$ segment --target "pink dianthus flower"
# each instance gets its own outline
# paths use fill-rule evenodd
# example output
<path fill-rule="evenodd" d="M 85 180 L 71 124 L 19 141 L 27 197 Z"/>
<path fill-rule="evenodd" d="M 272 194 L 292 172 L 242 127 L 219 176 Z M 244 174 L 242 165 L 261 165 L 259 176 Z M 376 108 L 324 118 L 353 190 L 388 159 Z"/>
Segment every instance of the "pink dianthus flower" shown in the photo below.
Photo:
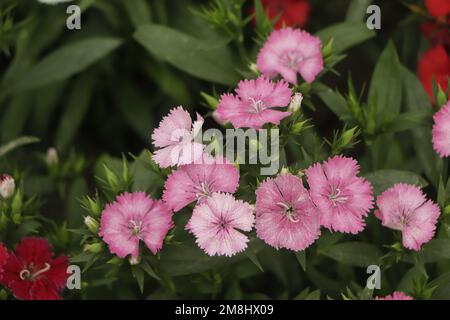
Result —
<path fill-rule="evenodd" d="M 263 182 L 256 191 L 256 229 L 258 237 L 277 249 L 281 248 L 285 248 L 296 251 L 303 250 L 312 244 L 320 235 L 319 213 L 311 200 L 308 192 L 304 187 L 301 179 L 290 174 L 280 175 L 273 179 L 268 179 Z"/>
<path fill-rule="evenodd" d="M 419 251 L 422 245 L 431 240 L 434 235 L 438 218 L 440 214 L 440 209 L 433 201 L 427 200 L 420 188 L 412 185 L 404 184 L 396 184 L 378 196 L 377 201 L 378 209 L 374 214 L 382 221 L 382 225 L 395 230 L 400 230 L 402 233 L 402 238 L 403 246 L 411 250 Z"/>
<path fill-rule="evenodd" d="M 436 152 L 442 157 L 450 157 L 450 100 L 434 115 L 434 124 L 432 134 L 433 132 L 433 145 Z"/>
<path fill-rule="evenodd" d="M 363 230 L 365 226 L 364 217 L 366 217 L 373 206 L 373 195 L 371 183 L 358 176 L 359 170 L 359 164 L 353 159 L 340 156 L 336 156 L 327 160 L 323 165 L 319 164 L 315 164 L 305 171 L 310 189 L 310 194 L 313 201 L 320 211 L 320 218 L 321 224 L 332 231 L 336 231 L 355 234 Z"/>
<path fill-rule="evenodd" d="M 223 121 L 230 121 L 235 128 L 244 127 L 258 129 L 262 128 L 264 124 L 268 123 L 279 124 L 281 120 L 290 115 L 290 112 L 272 109 L 278 107 L 286 107 L 290 103 L 292 92 L 288 85 L 285 81 L 280 81 L 275 83 L 262 76 L 254 80 L 241 80 L 236 90 L 237 95 L 229 94 L 222 94 L 217 110 L 217 117 Z"/>
<path fill-rule="evenodd" d="M 143 192 L 135 192 L 133 193 L 124 193 L 117 197 L 116 201 L 107 205 L 102 213 L 99 234 L 108 245 L 111 252 L 122 258 L 130 255 L 134 258 L 139 257 L 139 242 L 141 239 L 154 255 L 162 248 L 164 238 L 173 225 L 172 220 L 172 211 L 160 200 L 154 200 L 150 198 Z"/>
<path fill-rule="evenodd" d="M 223 193 L 214 193 L 203 202 L 195 207 L 191 218 L 186 227 L 196 238 L 196 242 L 209 256 L 219 255 L 232 256 L 246 249 L 249 238 L 239 231 L 250 232 L 254 222 L 254 217 L 252 207 L 247 203 L 240 200 L 236 200 L 232 195 Z"/>
<path fill-rule="evenodd" d="M 390 295 L 383 297 L 376 297 L 375 300 L 412 300 L 414 299 L 410 296 L 409 296 L 402 292 L 395 292 L 391 295 Z"/>
<path fill-rule="evenodd" d="M 287 28 L 273 31 L 260 51 L 257 58 L 257 65 L 262 74 L 271 78 L 280 75 L 287 81 L 293 84 L 297 84 L 297 74 L 298 72 L 307 83 L 313 82 L 317 76 L 323 69 L 323 59 L 321 49 L 321 40 L 305 31 L 299 29 Z"/>

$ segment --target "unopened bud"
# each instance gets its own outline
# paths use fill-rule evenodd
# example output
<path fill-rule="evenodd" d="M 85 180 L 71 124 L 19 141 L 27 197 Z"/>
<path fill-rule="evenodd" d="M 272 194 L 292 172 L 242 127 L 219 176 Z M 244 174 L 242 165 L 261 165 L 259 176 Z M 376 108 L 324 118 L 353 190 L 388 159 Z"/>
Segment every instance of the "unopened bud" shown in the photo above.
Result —
<path fill-rule="evenodd" d="M 289 168 L 285 167 L 282 167 L 282 168 L 280 172 L 281 175 L 286 175 L 290 173 L 290 172 Z"/>
<path fill-rule="evenodd" d="M 59 158 L 57 150 L 54 148 L 49 148 L 47 151 L 46 158 L 45 160 L 48 166 L 50 166 L 57 165 L 59 162 Z"/>
<path fill-rule="evenodd" d="M 99 225 L 98 221 L 90 216 L 86 216 L 84 219 L 84 223 L 89 230 L 90 231 L 95 234 L 97 234 L 99 230 Z"/>
<path fill-rule="evenodd" d="M 253 63 L 252 62 L 249 66 L 249 69 L 256 74 L 259 74 L 260 71 L 259 70 L 257 64 Z"/>
<path fill-rule="evenodd" d="M 289 105 L 288 110 L 289 111 L 293 113 L 295 113 L 299 110 L 300 110 L 303 98 L 303 97 L 302 93 L 295 93 Z"/>
<path fill-rule="evenodd" d="M 8 199 L 12 197 L 14 193 L 15 189 L 15 182 L 13 178 L 9 175 L 7 174 L 3 174 L 0 178 L 0 197 L 4 199 Z"/>
<path fill-rule="evenodd" d="M 98 242 L 97 243 L 87 244 L 84 247 L 84 251 L 86 251 L 92 253 L 99 253 L 103 251 L 103 244 Z"/>
<path fill-rule="evenodd" d="M 141 261 L 141 257 L 139 256 L 133 257 L 135 256 L 131 256 L 129 259 L 130 266 L 131 265 L 138 265 Z"/>

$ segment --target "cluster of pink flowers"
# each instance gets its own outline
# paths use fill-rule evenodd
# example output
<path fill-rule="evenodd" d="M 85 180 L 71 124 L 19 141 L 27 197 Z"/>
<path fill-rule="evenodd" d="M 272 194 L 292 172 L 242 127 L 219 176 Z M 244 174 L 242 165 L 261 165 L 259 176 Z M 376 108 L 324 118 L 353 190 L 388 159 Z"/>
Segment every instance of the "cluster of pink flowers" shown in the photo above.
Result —
<path fill-rule="evenodd" d="M 371 183 L 359 175 L 360 168 L 356 160 L 341 156 L 335 156 L 322 163 L 317 163 L 305 170 L 308 189 L 300 176 L 282 173 L 263 181 L 257 189 L 255 207 L 234 197 L 239 184 L 239 171 L 229 160 L 207 154 L 204 145 L 195 139 L 203 124 L 203 118 L 197 114 L 197 121 L 193 122 L 188 112 L 180 106 L 171 110 L 154 131 L 152 137 L 156 151 L 152 159 L 162 168 L 173 168 L 165 183 L 162 200 L 154 200 L 142 192 L 120 194 L 115 202 L 106 206 L 101 217 L 100 235 L 109 246 L 111 252 L 123 258 L 129 255 L 133 258 L 138 257 L 140 240 L 155 254 L 162 247 L 164 238 L 172 227 L 172 214 L 192 204 L 192 215 L 185 229 L 193 234 L 197 243 L 207 254 L 231 256 L 246 249 L 249 241 L 248 233 L 255 227 L 257 236 L 269 245 L 277 249 L 284 248 L 296 251 L 304 250 L 320 237 L 322 226 L 333 232 L 356 234 L 364 230 L 366 218 L 375 205 Z M 307 82 L 312 82 L 323 69 L 320 40 L 304 31 L 286 28 L 272 33 L 258 55 L 257 63 L 262 75 L 255 80 L 244 80 L 239 83 L 235 94 L 222 94 L 215 116 L 221 121 L 230 122 L 236 129 L 241 127 L 259 129 L 268 123 L 278 125 L 282 119 L 290 116 L 290 112 L 277 109 L 287 107 L 291 101 L 293 93 L 288 83 L 297 84 L 297 73 Z M 420 189 L 412 185 L 398 184 L 382 193 L 376 201 L 378 209 L 375 213 L 384 226 L 402 232 L 404 247 L 417 251 L 434 236 L 440 210 L 435 203 L 427 199 Z M 436 123 L 433 132 L 433 140 L 437 151 L 444 156 L 450 155 L 449 137 L 450 103 L 435 116 Z M 270 79 L 280 75 L 285 79 L 274 82 Z"/>

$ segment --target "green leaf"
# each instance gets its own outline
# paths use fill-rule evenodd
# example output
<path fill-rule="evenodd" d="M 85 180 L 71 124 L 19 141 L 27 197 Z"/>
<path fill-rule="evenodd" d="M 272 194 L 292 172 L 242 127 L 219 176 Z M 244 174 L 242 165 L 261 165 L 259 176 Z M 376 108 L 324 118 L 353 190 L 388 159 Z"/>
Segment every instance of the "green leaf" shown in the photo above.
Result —
<path fill-rule="evenodd" d="M 150 52 L 154 56 L 193 76 L 206 80 L 227 85 L 233 85 L 239 80 L 239 76 L 235 69 L 231 51 L 226 47 L 210 48 L 208 44 L 194 37 L 174 29 L 169 28 L 165 26 L 153 24 L 139 27 L 134 34 L 134 38 Z"/>
<path fill-rule="evenodd" d="M 300 252 L 295 252 L 295 255 L 300 265 L 305 272 L 306 270 L 306 251 L 298 251 Z"/>
<path fill-rule="evenodd" d="M 319 251 L 319 253 L 344 264 L 353 266 L 364 267 L 375 264 L 378 264 L 383 253 L 375 246 L 371 244 L 360 242 L 346 242 L 344 243 L 340 243 L 330 247 L 328 249 Z"/>
<path fill-rule="evenodd" d="M 341 119 L 347 119 L 351 117 L 351 115 L 347 107 L 347 102 L 345 98 L 341 95 L 325 85 L 321 83 L 314 83 L 314 91 L 330 110 L 337 116 Z"/>
<path fill-rule="evenodd" d="M 421 258 L 424 263 L 431 263 L 438 262 L 444 260 L 450 260 L 450 239 L 432 239 L 429 243 L 425 244 L 419 254 Z"/>
<path fill-rule="evenodd" d="M 437 287 L 435 291 L 433 292 L 432 299 L 441 300 L 449 300 L 450 298 L 450 271 L 448 271 L 440 276 L 429 283 L 429 287 Z"/>
<path fill-rule="evenodd" d="M 133 276 L 136 280 L 139 287 L 141 293 L 143 293 L 144 289 L 145 278 L 144 277 L 144 273 L 143 269 L 138 266 L 132 266 L 131 268 Z"/>
<path fill-rule="evenodd" d="M 146 260 L 143 260 L 139 265 L 147 274 L 157 280 L 161 280 L 161 279 L 156 273 L 150 265 Z"/>
<path fill-rule="evenodd" d="M 343 52 L 352 47 L 370 39 L 375 36 L 375 32 L 368 29 L 365 23 L 357 22 L 345 22 L 341 23 L 338 23 L 321 30 L 316 34 L 322 41 L 322 43 L 328 43 L 329 39 L 334 39 L 333 46 L 333 53 L 335 54 Z"/>
<path fill-rule="evenodd" d="M 71 144 L 79 129 L 88 110 L 91 99 L 94 81 L 93 76 L 81 76 L 74 84 L 67 101 L 66 108 L 62 116 L 57 130 L 55 143 L 58 150 L 62 152 L 66 151 Z"/>
<path fill-rule="evenodd" d="M 253 250 L 247 249 L 245 252 L 246 255 L 258 269 L 262 272 L 264 272 L 264 270 L 261 264 L 258 259 L 256 254 Z"/>
<path fill-rule="evenodd" d="M 363 21 L 367 14 L 367 10 L 368 6 L 372 3 L 373 0 L 352 0 L 349 5 L 348 10 L 347 8 L 346 21 L 349 22 L 359 22 Z"/>
<path fill-rule="evenodd" d="M 138 27 L 141 25 L 147 24 L 151 22 L 151 14 L 149 5 L 147 1 L 143 0 L 128 0 L 121 2 L 123 5 L 129 17 L 132 22 L 134 27 Z"/>
<path fill-rule="evenodd" d="M 382 53 L 377 63 L 373 74 L 369 91 L 369 104 L 372 104 L 376 106 L 377 116 L 377 121 L 383 123 L 391 120 L 394 118 L 400 113 L 402 97 L 402 88 L 401 67 L 394 43 L 390 41 Z"/>
<path fill-rule="evenodd" d="M 36 143 L 40 141 L 38 138 L 29 136 L 23 136 L 25 137 L 21 137 L 9 142 L 6 144 L 2 146 L 0 146 L 0 158 L 4 156 L 10 152 L 18 148 L 28 144 Z"/>
<path fill-rule="evenodd" d="M 431 125 L 432 115 L 432 110 L 430 109 L 427 111 L 414 111 L 402 113 L 390 122 L 383 130 L 384 133 L 394 133 L 418 128 L 419 127 L 425 127 Z"/>
<path fill-rule="evenodd" d="M 247 258 L 247 254 L 243 253 L 238 254 L 230 258 L 224 257 L 212 257 L 207 255 L 197 246 L 193 240 L 187 240 L 180 244 L 174 245 L 167 244 L 161 252 L 161 256 L 159 270 L 163 270 L 167 275 L 174 276 L 187 275 L 202 272 L 237 262 Z M 258 252 L 264 246 L 259 239 L 251 239 L 248 250 L 254 250 L 254 252 Z"/>
<path fill-rule="evenodd" d="M 400 183 L 405 183 L 415 185 L 421 188 L 426 187 L 428 184 L 426 180 L 419 175 L 415 173 L 407 171 L 395 170 L 378 170 L 364 175 L 365 178 L 371 182 L 375 197 L 381 193 L 391 187 L 395 184 Z"/>
<path fill-rule="evenodd" d="M 416 152 L 416 154 L 422 165 L 425 174 L 435 187 L 438 186 L 440 175 L 440 168 L 442 168 L 442 161 L 433 149 L 432 142 L 431 128 L 421 128 L 420 127 L 413 129 L 412 134 L 414 141 L 413 146 Z M 405 109 L 411 112 L 427 112 L 432 109 L 429 99 L 421 83 L 414 74 L 405 67 L 402 66 L 400 70 L 403 84 L 404 100 L 404 105 Z"/>
<path fill-rule="evenodd" d="M 54 82 L 66 79 L 82 71 L 102 58 L 120 46 L 122 41 L 116 38 L 100 37 L 96 38 L 92 38 L 69 44 L 51 53 L 27 72 L 11 87 L 7 88 L 8 92 L 14 93 L 25 90 L 41 87 Z"/>

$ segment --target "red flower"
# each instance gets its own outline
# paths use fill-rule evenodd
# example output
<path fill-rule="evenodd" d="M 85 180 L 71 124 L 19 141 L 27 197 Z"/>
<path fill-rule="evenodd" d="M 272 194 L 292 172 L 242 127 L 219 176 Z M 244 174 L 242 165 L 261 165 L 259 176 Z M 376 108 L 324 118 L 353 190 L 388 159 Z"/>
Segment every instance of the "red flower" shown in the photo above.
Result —
<path fill-rule="evenodd" d="M 435 17 L 442 17 L 447 16 L 450 12 L 450 1 L 446 0 L 425 0 L 425 5 L 430 14 Z"/>
<path fill-rule="evenodd" d="M 435 102 L 434 101 L 433 92 L 433 88 L 432 84 L 434 79 L 441 89 L 446 90 L 450 73 L 450 58 L 447 53 L 445 49 L 442 45 L 438 45 L 429 49 L 424 53 L 419 62 L 418 71 L 419 77 L 426 91 L 430 97 L 431 101 Z"/>
<path fill-rule="evenodd" d="M 421 25 L 421 29 L 426 38 L 428 38 L 431 42 L 434 45 L 438 44 L 442 44 L 448 48 L 450 48 L 450 31 L 444 24 L 431 22 L 426 22 Z"/>
<path fill-rule="evenodd" d="M 276 22 L 274 27 L 277 29 L 281 28 L 284 26 L 303 27 L 307 23 L 311 9 L 308 0 L 262 0 L 262 4 L 265 10 L 268 14 L 269 19 L 273 19 L 281 14 L 280 18 Z"/>
<path fill-rule="evenodd" d="M 0 281 L 1 281 L 4 268 L 4 266 L 8 257 L 8 252 L 6 248 L 0 242 Z"/>
<path fill-rule="evenodd" d="M 10 289 L 16 298 L 26 300 L 57 300 L 61 299 L 60 293 L 66 285 L 68 260 L 66 256 L 61 256 L 53 260 L 50 244 L 45 239 L 37 238 L 24 238 L 16 247 L 15 252 L 10 254 L 4 266 L 4 270 L 2 282 Z"/>

